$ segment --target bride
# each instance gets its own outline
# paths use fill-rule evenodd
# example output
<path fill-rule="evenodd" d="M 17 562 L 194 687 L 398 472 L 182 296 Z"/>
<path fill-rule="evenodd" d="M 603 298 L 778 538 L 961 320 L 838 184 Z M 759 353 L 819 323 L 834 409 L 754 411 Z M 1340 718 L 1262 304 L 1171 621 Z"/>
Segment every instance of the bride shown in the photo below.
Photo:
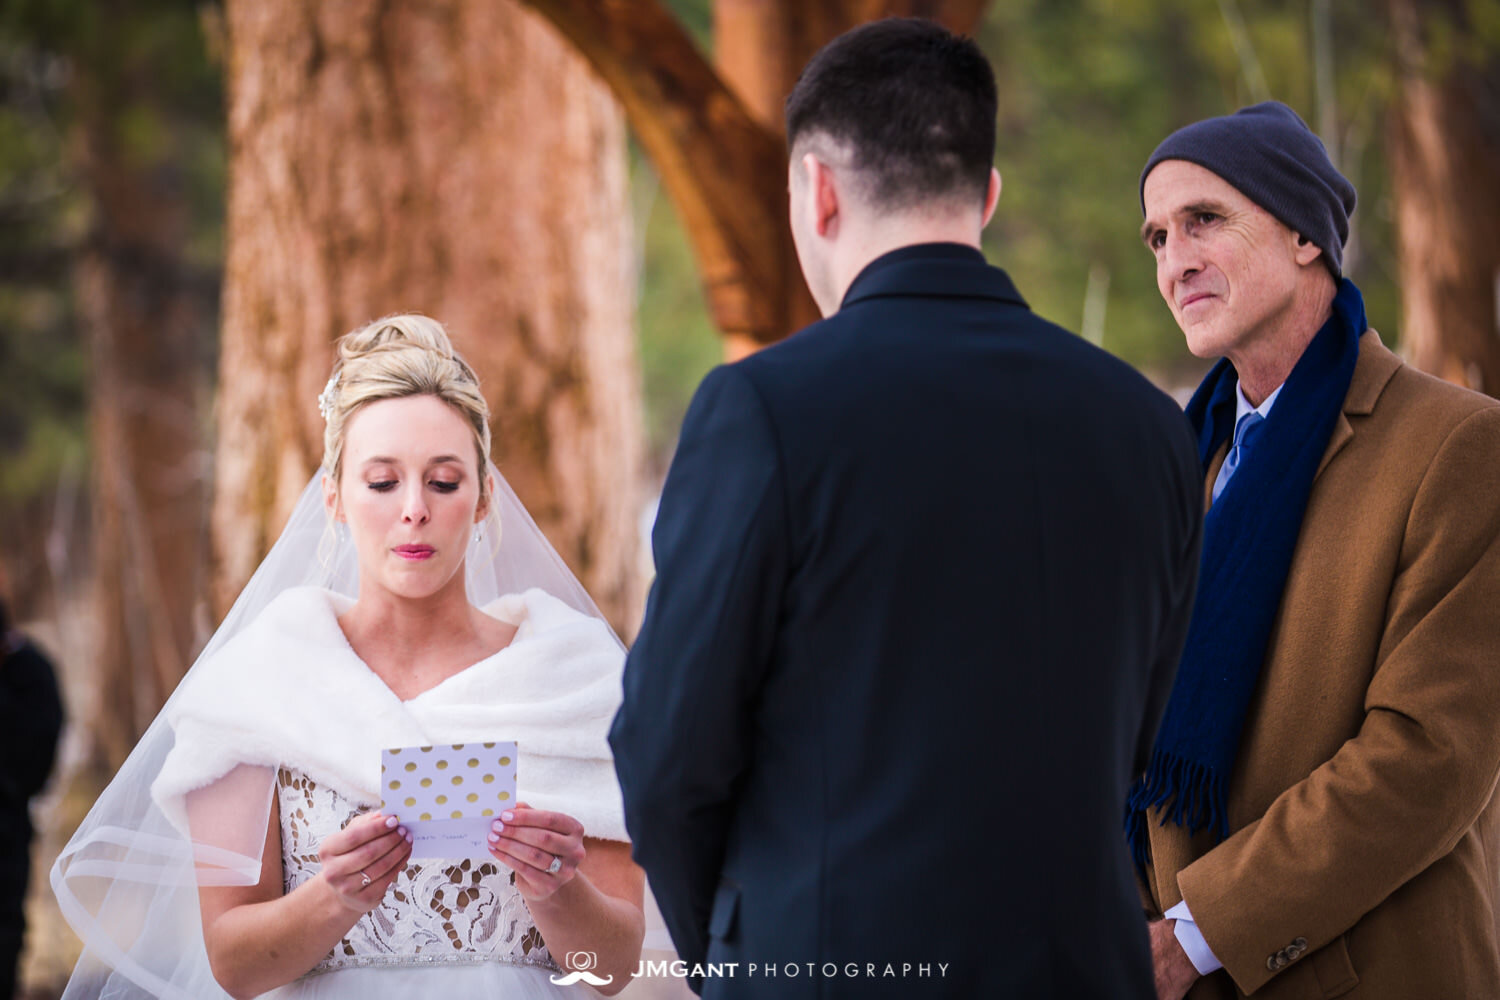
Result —
<path fill-rule="evenodd" d="M 53 867 L 53 889 L 86 948 L 65 996 L 251 997 L 444 996 L 545 997 L 572 990 L 556 980 L 599 982 L 607 994 L 628 983 L 643 941 L 643 874 L 631 861 L 605 733 L 619 698 L 622 646 L 489 463 L 489 415 L 476 378 L 436 321 L 407 314 L 380 320 L 342 338 L 334 373 L 318 402 L 326 419 L 324 473 L 310 484 L 284 533 L 210 644 Z M 382 807 L 381 749 L 497 740 L 518 742 L 518 800 L 492 820 L 487 859 L 416 859 L 400 801 Z"/>

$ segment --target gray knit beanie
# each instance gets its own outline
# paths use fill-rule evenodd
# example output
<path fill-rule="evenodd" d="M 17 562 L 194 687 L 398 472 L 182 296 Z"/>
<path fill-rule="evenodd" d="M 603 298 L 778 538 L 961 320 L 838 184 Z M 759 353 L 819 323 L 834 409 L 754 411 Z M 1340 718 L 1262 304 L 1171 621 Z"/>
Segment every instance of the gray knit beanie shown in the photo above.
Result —
<path fill-rule="evenodd" d="M 1341 274 L 1343 250 L 1356 200 L 1356 191 L 1332 164 L 1321 141 L 1291 108 L 1277 101 L 1266 101 L 1225 116 L 1203 120 L 1173 132 L 1153 152 L 1140 176 L 1141 202 L 1144 216 L 1144 186 L 1147 176 L 1161 161 L 1173 159 L 1195 163 L 1218 175 L 1295 232 L 1322 249 L 1323 258 L 1336 278 Z"/>

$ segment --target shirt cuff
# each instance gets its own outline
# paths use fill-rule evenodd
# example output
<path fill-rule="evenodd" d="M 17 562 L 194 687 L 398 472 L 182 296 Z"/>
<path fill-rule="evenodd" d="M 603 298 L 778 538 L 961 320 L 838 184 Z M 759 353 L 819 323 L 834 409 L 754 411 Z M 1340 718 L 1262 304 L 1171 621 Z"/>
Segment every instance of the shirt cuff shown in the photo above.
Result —
<path fill-rule="evenodd" d="M 1205 976 L 1222 968 L 1222 964 L 1216 957 L 1192 917 L 1185 899 L 1167 910 L 1164 915 L 1165 919 L 1175 920 L 1174 933 L 1180 945 L 1199 974 Z"/>

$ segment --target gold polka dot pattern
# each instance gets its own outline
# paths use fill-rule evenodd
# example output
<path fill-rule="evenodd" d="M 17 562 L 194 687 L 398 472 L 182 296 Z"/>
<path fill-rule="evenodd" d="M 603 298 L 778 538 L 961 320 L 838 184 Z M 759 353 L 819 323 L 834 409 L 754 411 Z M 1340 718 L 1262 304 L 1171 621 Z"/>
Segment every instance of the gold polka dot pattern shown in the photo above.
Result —
<path fill-rule="evenodd" d="M 511 741 L 477 744 L 457 744 L 386 749 L 382 753 L 382 788 L 389 790 L 381 807 L 415 813 L 423 822 L 435 817 L 459 819 L 486 816 L 485 809 L 515 802 L 517 744 Z"/>

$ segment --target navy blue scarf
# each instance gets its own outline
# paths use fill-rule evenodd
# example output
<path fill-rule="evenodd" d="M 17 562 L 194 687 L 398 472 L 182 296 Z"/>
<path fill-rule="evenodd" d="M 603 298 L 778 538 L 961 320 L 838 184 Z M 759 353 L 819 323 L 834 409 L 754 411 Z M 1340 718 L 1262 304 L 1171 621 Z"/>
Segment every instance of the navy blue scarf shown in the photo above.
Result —
<path fill-rule="evenodd" d="M 1146 810 L 1161 805 L 1163 817 L 1194 832 L 1209 827 L 1220 841 L 1228 836 L 1227 791 L 1247 713 L 1255 691 L 1313 481 L 1350 386 L 1366 321 L 1362 296 L 1352 281 L 1341 279 L 1330 316 L 1299 359 L 1254 443 L 1206 516 L 1197 595 L 1182 658 L 1147 771 L 1132 787 L 1126 810 L 1126 833 L 1135 861 L 1143 869 L 1150 862 Z M 1214 365 L 1185 410 L 1198 435 L 1198 450 L 1205 467 L 1235 426 L 1237 374 L 1226 358 Z"/>

